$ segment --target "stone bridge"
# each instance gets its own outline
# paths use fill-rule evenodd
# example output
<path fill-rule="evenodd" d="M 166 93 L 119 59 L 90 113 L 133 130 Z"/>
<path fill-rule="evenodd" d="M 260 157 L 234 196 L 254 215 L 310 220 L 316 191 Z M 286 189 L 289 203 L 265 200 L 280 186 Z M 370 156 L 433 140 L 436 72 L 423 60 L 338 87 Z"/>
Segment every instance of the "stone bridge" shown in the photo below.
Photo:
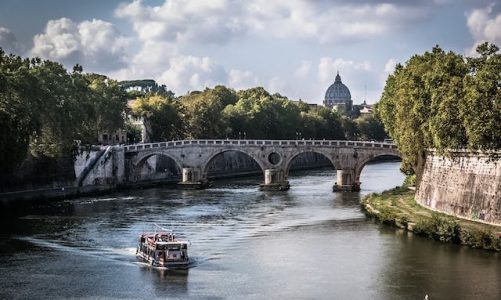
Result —
<path fill-rule="evenodd" d="M 360 174 L 365 164 L 376 157 L 383 156 L 392 156 L 401 157 L 394 144 L 388 143 L 336 140 L 227 140 L 185 140 L 123 146 L 124 159 L 127 166 L 124 170 L 124 178 L 128 179 L 133 178 L 135 172 L 141 169 L 146 160 L 153 156 L 164 156 L 172 159 L 182 173 L 182 180 L 179 184 L 185 187 L 194 188 L 202 188 L 208 185 L 207 175 L 210 162 L 217 156 L 228 151 L 235 151 L 243 153 L 252 158 L 260 167 L 264 174 L 264 181 L 261 185 L 261 189 L 278 190 L 285 190 L 289 189 L 288 175 L 293 159 L 304 152 L 314 152 L 325 156 L 332 164 L 337 171 L 337 178 L 332 190 L 360 190 Z"/>

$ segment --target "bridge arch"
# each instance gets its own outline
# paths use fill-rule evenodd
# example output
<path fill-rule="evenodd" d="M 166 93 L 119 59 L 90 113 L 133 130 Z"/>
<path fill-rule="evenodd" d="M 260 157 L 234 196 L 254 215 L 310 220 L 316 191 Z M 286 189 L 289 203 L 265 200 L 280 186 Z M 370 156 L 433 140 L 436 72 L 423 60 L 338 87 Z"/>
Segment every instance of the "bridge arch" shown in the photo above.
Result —
<path fill-rule="evenodd" d="M 340 167 L 337 161 L 333 158 L 331 153 L 327 152 L 317 149 L 303 149 L 305 150 L 300 150 L 293 154 L 288 157 L 285 162 L 285 177 L 288 178 L 289 172 L 293 162 L 295 158 L 296 158 L 302 154 L 309 153 L 315 153 L 320 155 L 324 157 L 330 161 L 334 169 L 339 169 Z"/>
<path fill-rule="evenodd" d="M 167 158 L 174 163 L 178 176 L 182 171 L 182 165 L 178 159 L 174 156 L 170 155 L 170 154 L 163 151 L 150 151 L 143 153 L 139 154 L 132 162 L 131 167 L 132 169 L 130 173 L 132 174 L 135 180 L 137 180 L 141 177 L 140 173 L 148 159 L 154 156 L 162 157 Z"/>
<path fill-rule="evenodd" d="M 379 153 L 378 153 L 374 155 L 370 155 L 359 160 L 357 163 L 355 170 L 355 178 L 356 182 L 360 183 L 360 176 L 362 171 L 366 164 L 378 158 L 383 157 L 392 157 L 402 159 L 401 155 L 398 152 L 394 151 L 387 151 Z"/>
<path fill-rule="evenodd" d="M 249 152 L 245 151 L 245 149 L 229 148 L 227 149 L 223 149 L 219 151 L 213 153 L 203 162 L 202 167 L 202 174 L 203 178 L 207 178 L 208 173 L 209 171 L 209 167 L 211 163 L 215 158 L 228 152 L 235 152 L 243 154 L 247 157 L 251 158 L 259 167 L 264 177 L 264 173 L 266 168 L 265 164 L 260 159 L 255 157 Z"/>

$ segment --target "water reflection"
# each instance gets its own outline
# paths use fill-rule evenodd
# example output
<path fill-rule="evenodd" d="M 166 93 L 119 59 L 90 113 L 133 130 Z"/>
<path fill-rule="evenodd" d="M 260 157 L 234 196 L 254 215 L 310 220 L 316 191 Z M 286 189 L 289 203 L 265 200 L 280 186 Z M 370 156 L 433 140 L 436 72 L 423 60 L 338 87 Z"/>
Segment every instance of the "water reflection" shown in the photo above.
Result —
<path fill-rule="evenodd" d="M 139 268 L 141 277 L 149 279 L 155 291 L 154 292 L 157 297 L 165 297 L 165 295 L 171 295 L 186 294 L 188 290 L 189 269 L 183 270 L 165 270 L 153 268 L 149 266 L 142 266 Z"/>

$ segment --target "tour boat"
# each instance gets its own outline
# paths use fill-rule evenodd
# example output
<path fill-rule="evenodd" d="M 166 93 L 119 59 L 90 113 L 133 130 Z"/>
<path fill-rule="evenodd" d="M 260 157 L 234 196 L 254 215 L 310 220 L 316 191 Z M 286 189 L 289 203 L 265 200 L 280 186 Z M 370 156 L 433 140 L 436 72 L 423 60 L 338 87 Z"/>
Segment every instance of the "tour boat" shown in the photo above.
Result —
<path fill-rule="evenodd" d="M 189 264 L 188 247 L 189 242 L 176 240 L 176 237 L 172 231 L 166 231 L 156 232 L 152 233 L 144 233 L 139 236 L 139 243 L 136 252 L 137 258 L 146 262 L 155 267 L 162 267 L 172 269 L 187 268 Z"/>

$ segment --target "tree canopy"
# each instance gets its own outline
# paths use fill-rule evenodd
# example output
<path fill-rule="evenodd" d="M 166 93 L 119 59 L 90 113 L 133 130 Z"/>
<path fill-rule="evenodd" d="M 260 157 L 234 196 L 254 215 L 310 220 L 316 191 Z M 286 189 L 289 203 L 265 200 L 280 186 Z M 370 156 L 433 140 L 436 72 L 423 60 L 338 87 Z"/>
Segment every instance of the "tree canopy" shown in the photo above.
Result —
<path fill-rule="evenodd" d="M 427 149 L 435 149 L 438 153 L 449 155 L 456 149 L 466 148 L 472 150 L 497 150 L 501 148 L 499 136 L 501 132 L 501 99 L 500 95 L 501 73 L 501 60 L 496 45 L 485 43 L 476 48 L 480 57 L 467 57 L 451 52 L 446 52 L 437 46 L 421 55 L 414 55 L 403 65 L 397 65 L 395 72 L 388 77 L 377 110 L 377 116 L 383 121 L 385 129 L 397 144 L 403 156 L 403 169 L 408 172 L 415 172 L 419 174 L 423 165 Z"/>

